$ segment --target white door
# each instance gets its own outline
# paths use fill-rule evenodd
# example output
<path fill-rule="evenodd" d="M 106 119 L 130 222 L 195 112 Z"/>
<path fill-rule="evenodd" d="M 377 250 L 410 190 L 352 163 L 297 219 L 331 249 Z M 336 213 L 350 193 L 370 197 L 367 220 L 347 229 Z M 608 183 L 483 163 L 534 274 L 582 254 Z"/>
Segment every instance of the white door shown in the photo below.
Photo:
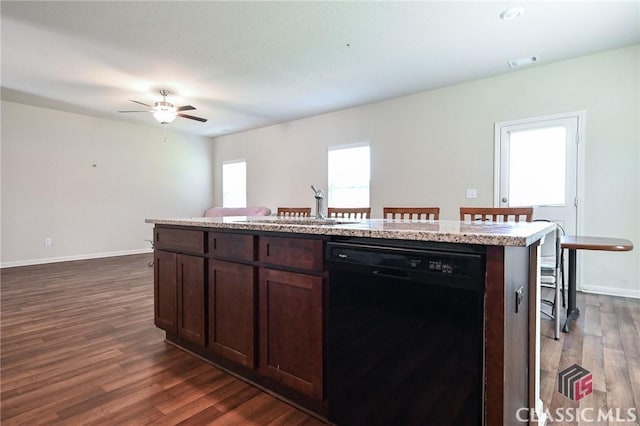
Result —
<path fill-rule="evenodd" d="M 495 196 L 494 205 L 502 207 L 511 207 L 534 206 L 534 219 L 547 219 L 560 224 L 567 234 L 577 234 L 577 169 L 579 138 L 579 124 L 583 116 L 577 112 L 567 115 L 537 118 L 496 124 L 496 163 Z"/>

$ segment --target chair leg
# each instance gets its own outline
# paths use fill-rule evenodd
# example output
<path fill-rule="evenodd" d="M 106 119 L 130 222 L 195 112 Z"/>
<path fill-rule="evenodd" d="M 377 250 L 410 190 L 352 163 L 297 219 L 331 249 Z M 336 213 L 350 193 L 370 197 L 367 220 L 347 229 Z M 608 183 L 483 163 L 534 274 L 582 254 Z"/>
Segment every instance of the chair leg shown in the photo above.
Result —
<path fill-rule="evenodd" d="M 564 261 L 564 252 L 561 253 L 560 270 L 562 286 L 562 307 L 566 309 L 565 290 L 565 280 Z"/>
<path fill-rule="evenodd" d="M 560 312 L 558 308 L 557 310 L 557 305 L 560 298 L 559 296 L 560 288 L 560 284 L 557 279 L 560 272 L 560 268 L 557 268 L 556 273 L 555 287 L 554 302 L 553 309 L 554 315 L 554 319 L 555 331 L 554 329 L 555 340 L 559 340 L 560 334 Z"/>

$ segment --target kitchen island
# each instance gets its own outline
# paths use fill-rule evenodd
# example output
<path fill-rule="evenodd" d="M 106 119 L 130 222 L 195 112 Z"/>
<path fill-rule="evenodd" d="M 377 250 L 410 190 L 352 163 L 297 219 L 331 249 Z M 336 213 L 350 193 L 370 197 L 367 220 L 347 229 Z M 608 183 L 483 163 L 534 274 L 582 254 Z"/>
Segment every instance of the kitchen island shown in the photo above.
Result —
<path fill-rule="evenodd" d="M 228 217 L 221 218 L 147 219 L 154 224 L 155 300 L 155 324 L 166 331 L 166 341 L 191 352 L 260 387 L 319 415 L 331 419 L 339 401 L 332 400 L 331 365 L 338 365 L 332 357 L 329 341 L 336 324 L 329 321 L 331 306 L 330 287 L 336 280 L 328 265 L 328 246 L 335 243 L 378 245 L 392 251 L 399 247 L 449 252 L 457 248 L 475 252 L 482 260 L 482 299 L 479 331 L 481 372 L 479 393 L 473 395 L 480 409 L 473 423 L 489 425 L 517 423 L 516 410 L 531 407 L 542 413 L 538 392 L 539 356 L 538 247 L 541 239 L 555 228 L 550 223 L 463 223 L 454 221 L 333 220 Z M 423 275 L 447 274 L 456 268 L 425 257 L 433 269 L 423 271 Z M 378 352 L 362 355 L 374 362 Z M 407 412 L 415 401 L 407 400 Z"/>

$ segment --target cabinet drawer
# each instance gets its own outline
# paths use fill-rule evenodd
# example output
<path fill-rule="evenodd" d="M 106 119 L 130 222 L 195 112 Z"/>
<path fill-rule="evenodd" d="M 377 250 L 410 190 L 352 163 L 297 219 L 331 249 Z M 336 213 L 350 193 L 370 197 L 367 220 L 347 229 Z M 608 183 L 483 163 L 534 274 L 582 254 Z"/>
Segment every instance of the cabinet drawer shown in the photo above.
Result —
<path fill-rule="evenodd" d="M 209 232 L 209 246 L 211 255 L 214 257 L 237 260 L 251 261 L 255 261 L 255 237 L 251 235 L 213 232 Z"/>
<path fill-rule="evenodd" d="M 157 228 L 156 226 L 154 234 L 154 248 L 164 250 L 197 254 L 205 254 L 205 236 L 203 231 L 163 228 Z"/>
<path fill-rule="evenodd" d="M 321 273 L 323 269 L 323 241 L 319 240 L 277 237 L 262 237 L 261 235 L 259 242 L 260 261 L 267 265 L 276 266 L 281 266 Z"/>

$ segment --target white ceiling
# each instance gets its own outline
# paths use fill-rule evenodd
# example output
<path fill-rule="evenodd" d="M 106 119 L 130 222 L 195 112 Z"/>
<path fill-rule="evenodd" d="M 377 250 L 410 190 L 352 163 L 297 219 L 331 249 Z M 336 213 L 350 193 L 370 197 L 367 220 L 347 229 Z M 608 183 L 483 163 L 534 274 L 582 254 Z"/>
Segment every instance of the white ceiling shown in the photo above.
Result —
<path fill-rule="evenodd" d="M 521 1 L 499 2 L 472 1 L 420 2 L 233 2 L 149 1 L 113 2 L 1 1 L 2 99 L 114 119 L 156 123 L 150 113 L 117 114 L 118 110 L 140 109 L 129 98 L 150 104 L 161 99 L 157 91 L 163 87 L 174 93 L 167 99 L 177 105 L 191 104 L 198 109 L 187 113 L 209 119 L 205 124 L 178 117 L 170 126 L 181 131 L 203 135 L 216 136 L 364 104 L 512 71 L 507 67 L 507 60 L 539 54 L 538 66 L 640 42 L 640 1 Z M 510 6 L 523 6 L 526 13 L 513 21 L 502 21 L 498 15 Z"/>

